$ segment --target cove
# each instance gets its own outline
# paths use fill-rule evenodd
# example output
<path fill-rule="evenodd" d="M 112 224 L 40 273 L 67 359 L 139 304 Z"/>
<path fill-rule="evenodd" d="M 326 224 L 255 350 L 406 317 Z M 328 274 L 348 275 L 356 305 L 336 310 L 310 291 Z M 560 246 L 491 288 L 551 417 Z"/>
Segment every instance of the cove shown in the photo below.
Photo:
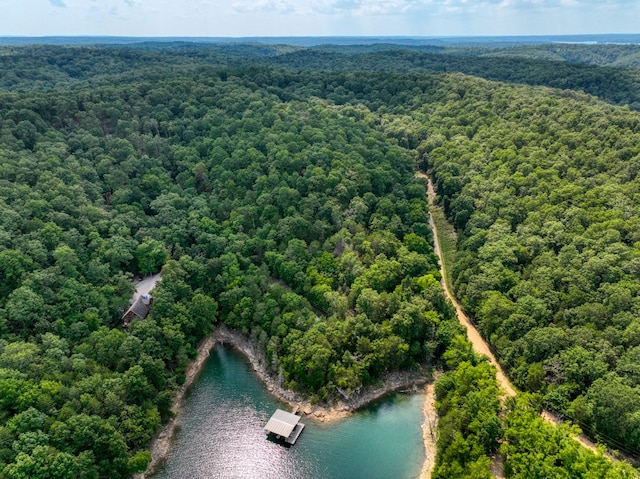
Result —
<path fill-rule="evenodd" d="M 290 478 L 305 479 L 407 479 L 419 477 L 425 456 L 421 428 L 424 394 L 392 394 L 342 420 L 329 423 L 322 423 L 303 417 L 306 428 L 295 446 L 289 448 L 268 440 L 262 428 L 276 408 L 291 409 L 271 396 L 242 355 L 231 347 L 218 344 L 186 395 L 177 430 L 166 461 L 152 477 L 156 479 L 194 478 L 253 479 Z"/>

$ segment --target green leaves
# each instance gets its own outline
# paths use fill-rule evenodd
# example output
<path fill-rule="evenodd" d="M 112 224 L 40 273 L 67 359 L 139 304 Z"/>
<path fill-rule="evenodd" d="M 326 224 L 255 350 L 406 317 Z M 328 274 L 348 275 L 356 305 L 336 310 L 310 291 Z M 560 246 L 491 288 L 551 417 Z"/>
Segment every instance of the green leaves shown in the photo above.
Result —
<path fill-rule="evenodd" d="M 584 97 L 494 84 L 463 76 L 282 72 L 252 68 L 200 72 L 191 67 L 212 57 L 194 47 L 203 56 L 158 52 L 121 56 L 102 49 L 48 50 L 52 63 L 66 67 L 53 73 L 26 54 L 5 76 L 30 78 L 29 88 L 76 83 L 82 79 L 136 68 L 125 80 L 83 89 L 7 95 L 0 104 L 0 416 L 0 475 L 11 477 L 122 477 L 143 470 L 149 459 L 145 444 L 170 413 L 170 400 L 198 343 L 221 320 L 263 345 L 273 371 L 283 371 L 289 385 L 325 401 L 337 397 L 337 387 L 348 395 L 392 370 L 430 366 L 441 358 L 453 369 L 438 385 L 443 428 L 439 477 L 484 477 L 501 430 L 491 369 L 471 351 L 440 289 L 438 268 L 432 251 L 424 184 L 413 177 L 415 164 L 431 168 L 446 213 L 459 230 L 461 251 L 454 269 L 456 290 L 509 364 L 519 384 L 544 394 L 546 403 L 569 408 L 591 425 L 631 444 L 637 443 L 636 367 L 640 330 L 637 323 L 639 215 L 637 211 L 637 117 L 630 112 L 608 110 Z M 121 330 L 120 317 L 132 292 L 131 275 L 161 271 L 164 279 L 156 289 L 150 316 Z M 423 68 L 413 61 L 442 63 L 443 58 L 393 54 L 394 68 Z M 609 396 L 618 412 L 614 425 L 607 424 Z M 188 68 L 166 69 L 161 65 L 168 58 Z M 386 68 L 390 56 L 370 58 Z M 559 459 L 568 464 L 576 455 L 571 450 Z"/>
<path fill-rule="evenodd" d="M 160 271 L 162 267 L 167 260 L 169 256 L 163 244 L 159 241 L 151 239 L 147 239 L 136 247 L 135 257 L 137 262 L 138 269 L 142 275 L 152 274 Z"/>
<path fill-rule="evenodd" d="M 8 326 L 11 331 L 22 336 L 28 336 L 32 331 L 37 322 L 45 318 L 45 305 L 42 297 L 26 286 L 22 286 L 11 293 L 6 303 Z"/>
<path fill-rule="evenodd" d="M 581 446 L 571 438 L 580 432 L 578 427 L 565 425 L 557 426 L 550 424 L 539 417 L 537 409 L 533 407 L 535 400 L 532 396 L 522 395 L 514 401 L 505 419 L 506 428 L 504 434 L 505 440 L 500 449 L 505 458 L 505 471 L 509 477 L 520 478 L 546 477 L 553 478 L 631 478 L 636 476 L 633 468 L 627 464 L 613 462 L 603 456 L 600 452 L 594 453 Z"/>
<path fill-rule="evenodd" d="M 422 146 L 447 216 L 458 228 L 459 248 L 452 281 L 466 311 L 478 320 L 478 325 L 519 387 L 544 394 L 547 406 L 564 413 L 580 397 L 580 411 L 593 411 L 595 396 L 588 394 L 601 377 L 622 378 L 632 387 L 638 387 L 637 377 L 625 351 L 634 346 L 634 297 L 640 289 L 640 283 L 634 266 L 638 252 L 634 232 L 639 211 L 637 175 L 627 174 L 634 167 L 638 149 L 630 150 L 629 145 L 638 143 L 638 114 L 556 92 L 485 84 L 477 80 L 459 78 L 447 86 L 448 98 L 427 104 L 419 116 L 430 131 Z M 602 417 L 593 433 L 605 426 L 607 440 L 634 453 L 640 450 L 640 443 L 621 434 L 630 427 L 639 411 L 635 402 L 629 402 L 621 414 L 626 425 L 619 424 L 616 432 L 607 427 Z M 457 97 L 459 88 L 464 88 L 464 98 Z M 585 426 L 596 426 L 592 419 Z M 477 113 L 469 113 L 470 104 Z"/>
<path fill-rule="evenodd" d="M 129 474 L 137 474 L 145 471 L 148 465 L 151 461 L 151 453 L 145 450 L 143 451 L 139 451 L 133 456 L 128 460 L 127 467 Z"/>
<path fill-rule="evenodd" d="M 40 445 L 35 447 L 31 454 L 19 453 L 16 458 L 15 462 L 5 467 L 3 472 L 7 478 L 14 479 L 95 479 L 99 477 L 97 472 L 92 465 L 92 458 L 90 454 L 80 454 L 78 457 L 68 453 L 58 451 L 54 448 Z"/>
<path fill-rule="evenodd" d="M 435 386 L 437 401 L 436 405 L 439 416 L 437 448 L 438 452 L 436 465 L 432 478 L 451 478 L 492 477 L 489 468 L 491 461 L 490 457 L 498 448 L 498 442 L 503 436 L 502 424 L 499 417 L 501 406 L 498 398 L 499 392 L 495 376 L 495 369 L 486 362 L 481 362 L 475 365 L 465 360 L 455 363 L 456 369 L 446 373 L 437 380 Z M 460 336 L 457 340 L 457 344 L 452 347 L 458 350 L 465 349 L 463 342 L 470 348 L 471 344 Z"/>

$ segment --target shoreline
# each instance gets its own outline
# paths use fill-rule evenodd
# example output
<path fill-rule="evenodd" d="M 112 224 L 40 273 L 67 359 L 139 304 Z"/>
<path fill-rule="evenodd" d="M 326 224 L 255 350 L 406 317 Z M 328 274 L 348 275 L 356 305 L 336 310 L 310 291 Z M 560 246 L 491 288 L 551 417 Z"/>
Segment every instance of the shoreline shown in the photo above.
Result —
<path fill-rule="evenodd" d="M 438 433 L 437 429 L 439 416 L 437 414 L 435 406 L 436 399 L 435 394 L 434 380 L 425 387 L 425 399 L 423 407 L 423 412 L 424 418 L 421 426 L 423 434 L 423 439 L 425 450 L 425 461 L 421 470 L 420 479 L 430 479 L 435 466 L 437 451 L 437 439 Z"/>
<path fill-rule="evenodd" d="M 341 399 L 332 406 L 321 404 L 312 404 L 307 398 L 300 394 L 282 387 L 273 376 L 268 373 L 264 353 L 258 349 L 254 343 L 247 339 L 238 332 L 230 330 L 222 324 L 218 329 L 218 342 L 230 345 L 240 351 L 247 359 L 253 371 L 261 380 L 269 392 L 279 400 L 293 408 L 297 408 L 299 414 L 309 417 L 320 422 L 327 422 L 345 418 L 355 411 L 388 394 L 401 389 L 416 392 L 431 380 L 421 372 L 397 372 L 387 375 L 380 386 L 366 389 L 355 397 L 348 399 Z"/>
<path fill-rule="evenodd" d="M 145 471 L 142 473 L 134 475 L 134 479 L 145 479 L 154 473 L 158 467 L 165 459 L 169 451 L 173 437 L 175 433 L 185 394 L 195 379 L 201 371 L 210 354 L 211 349 L 216 345 L 218 341 L 214 332 L 210 337 L 203 340 L 197 349 L 198 353 L 195 360 L 189 364 L 185 373 L 185 381 L 178 391 L 173 399 L 171 409 L 173 416 L 164 426 L 152 439 L 149 446 L 152 458 Z"/>
<path fill-rule="evenodd" d="M 256 345 L 236 331 L 229 330 L 224 324 L 219 324 L 211 335 L 200 343 L 196 359 L 189 365 L 185 373 L 185 382 L 177 392 L 173 400 L 171 410 L 174 416 L 154 437 L 149 446 L 152 458 L 145 472 L 135 475 L 134 479 L 145 479 L 151 476 L 167 457 L 178 424 L 185 394 L 201 371 L 212 350 L 218 343 L 231 345 L 243 354 L 268 391 L 278 399 L 293 408 L 298 408 L 298 413 L 321 422 L 335 421 L 347 417 L 355 411 L 388 394 L 401 389 L 416 392 L 426 385 L 426 397 L 423 409 L 424 415 L 422 425 L 426 457 L 420 478 L 427 479 L 433 466 L 431 457 L 435 458 L 435 443 L 427 425 L 427 431 L 425 427 L 430 417 L 435 417 L 433 393 L 429 394 L 429 389 L 433 390 L 433 378 L 426 377 L 422 372 L 396 372 L 385 377 L 381 385 L 366 389 L 365 392 L 351 399 L 338 401 L 335 406 L 328 407 L 320 405 L 313 405 L 301 395 L 285 389 L 267 372 L 266 359 Z"/>

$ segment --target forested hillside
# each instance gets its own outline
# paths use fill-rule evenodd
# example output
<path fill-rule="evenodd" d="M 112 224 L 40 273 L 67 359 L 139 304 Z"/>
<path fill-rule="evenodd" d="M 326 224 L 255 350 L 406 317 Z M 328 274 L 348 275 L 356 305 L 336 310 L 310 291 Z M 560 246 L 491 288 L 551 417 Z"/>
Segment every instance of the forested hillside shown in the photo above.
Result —
<path fill-rule="evenodd" d="M 560 98 L 544 90 L 503 89 L 471 80 L 461 80 L 444 105 L 426 107 L 414 120 L 429 125 L 429 137 L 418 148 L 432 172 L 445 209 L 460 234 L 454 277 L 455 287 L 466 308 L 476 317 L 484 335 L 490 340 L 518 387 L 543 395 L 546 407 L 565 414 L 612 444 L 636 454 L 640 449 L 637 418 L 640 413 L 640 377 L 637 373 L 640 317 L 638 298 L 640 253 L 637 168 L 640 164 L 640 118 L 636 113 L 609 109 L 581 98 Z"/>
<path fill-rule="evenodd" d="M 2 193 L 0 357 L 1 462 L 4 477 L 121 477 L 145 467 L 149 454 L 142 451 L 169 413 L 169 399 L 200 339 L 210 333 L 218 317 L 261 343 L 276 370 L 283 369 L 287 386 L 323 401 L 359 390 L 386 372 L 437 359 L 457 330 L 451 310 L 443 300 L 427 217 L 424 185 L 414 178 L 415 154 L 396 145 L 376 129 L 377 118 L 363 106 L 337 106 L 323 100 L 285 101 L 254 84 L 248 71 L 244 78 L 206 75 L 69 93 L 5 95 L 2 102 L 2 138 L 0 184 Z M 118 320 L 132 292 L 131 274 L 155 272 L 163 268 L 150 318 L 135 321 L 126 333 Z"/>
<path fill-rule="evenodd" d="M 180 44 L 168 46 L 10 49 L 1 58 L 0 145 L 0 478 L 118 478 L 144 470 L 149 459 L 148 442 L 170 415 L 170 402 L 199 343 L 221 320 L 263 347 L 275 375 L 281 372 L 285 386 L 322 403 L 358 392 L 393 371 L 441 366 L 448 371 L 436 386 L 442 420 L 436 477 L 485 477 L 495 451 L 503 450 L 508 477 L 572 473 L 571 477 L 632 477 L 628 469 L 581 450 L 569 440 L 573 430 L 550 430 L 536 418 L 542 405 L 577 419 L 595 437 L 635 454 L 640 447 L 638 276 L 638 183 L 640 115 L 576 91 L 506 85 L 458 74 L 424 73 L 424 65 L 403 73 L 404 65 L 427 57 L 382 52 L 358 56 L 280 47 L 201 47 Z M 502 406 L 492 368 L 473 354 L 443 294 L 428 221 L 425 183 L 414 176 L 417 168 L 430 170 L 447 214 L 460 234 L 454 284 L 468 311 L 476 318 L 518 386 L 535 394 Z M 119 319 L 133 291 L 132 277 L 162 270 L 163 280 L 155 291 L 151 315 L 123 330 Z M 604 83 L 605 95 L 634 95 L 628 84 Z M 554 462 L 539 465 L 532 457 L 543 447 Z"/>
<path fill-rule="evenodd" d="M 505 56 L 557 61 L 564 61 L 604 66 L 621 67 L 640 67 L 640 47 L 636 44 L 598 44 L 594 45 L 576 44 L 556 44 L 522 46 L 495 50 L 485 53 L 489 56 L 501 57 Z"/>
<path fill-rule="evenodd" d="M 184 42 L 160 43 L 149 42 L 125 46 L 89 47 L 51 46 L 0 47 L 0 89 L 15 91 L 36 89 L 67 88 L 82 84 L 101 86 L 124 82 L 150 80 L 162 81 L 167 74 L 174 75 L 209 67 L 236 68 L 275 67 L 296 72 L 309 70 L 343 72 L 372 71 L 424 73 L 431 72 L 462 73 L 490 80 L 529 85 L 542 85 L 567 90 L 581 91 L 598 97 L 607 102 L 640 111 L 640 74 L 637 61 L 640 56 L 640 47 L 636 45 L 544 45 L 503 48 L 412 46 L 388 44 L 344 46 L 326 45 L 307 48 L 282 45 L 240 44 L 196 44 Z"/>

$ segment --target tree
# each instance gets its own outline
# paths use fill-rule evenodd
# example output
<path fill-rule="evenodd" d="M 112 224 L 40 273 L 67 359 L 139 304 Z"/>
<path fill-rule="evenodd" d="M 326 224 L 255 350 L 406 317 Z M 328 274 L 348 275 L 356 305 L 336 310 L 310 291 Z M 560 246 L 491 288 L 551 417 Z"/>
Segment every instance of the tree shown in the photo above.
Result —
<path fill-rule="evenodd" d="M 159 271 L 167 260 L 169 256 L 162 243 L 153 239 L 148 239 L 137 246 L 135 254 L 139 272 L 144 275 L 154 273 Z"/>
<path fill-rule="evenodd" d="M 203 337 L 211 333 L 213 326 L 217 321 L 217 313 L 218 305 L 214 300 L 207 296 L 198 293 L 192 297 L 189 307 L 189 311 L 190 319 L 194 322 L 193 335 L 196 337 Z"/>
<path fill-rule="evenodd" d="M 0 252 L 0 274 L 4 279 L 0 288 L 0 298 L 5 298 L 15 289 L 19 286 L 23 276 L 34 263 L 29 257 L 24 255 L 21 251 L 15 250 L 4 250 Z"/>
<path fill-rule="evenodd" d="M 19 453 L 13 463 L 6 466 L 3 472 L 9 479 L 98 479 L 98 474 L 92 463 L 92 458 L 90 454 L 81 454 L 77 456 L 56 450 L 55 448 L 40 445 L 35 447 L 31 454 Z"/>
<path fill-rule="evenodd" d="M 135 455 L 131 457 L 128 461 L 127 467 L 129 474 L 137 474 L 145 471 L 152 458 L 149 451 L 143 450 L 145 451 L 138 451 Z"/>
<path fill-rule="evenodd" d="M 67 245 L 60 245 L 54 250 L 53 255 L 56 261 L 56 264 L 60 269 L 64 275 L 71 278 L 79 276 L 80 261 L 76 253 Z"/>
<path fill-rule="evenodd" d="M 21 336 L 25 337 L 29 335 L 38 321 L 45 319 L 45 306 L 44 301 L 40 295 L 36 293 L 30 288 L 22 285 L 10 294 L 6 305 L 8 324 L 11 331 Z"/>
<path fill-rule="evenodd" d="M 121 434 L 110 424 L 105 420 L 98 417 L 79 414 L 71 417 L 65 422 L 56 422 L 51 427 L 52 445 L 72 454 L 90 453 L 95 459 L 99 476 L 109 478 L 123 477 L 127 472 L 127 448 Z"/>

